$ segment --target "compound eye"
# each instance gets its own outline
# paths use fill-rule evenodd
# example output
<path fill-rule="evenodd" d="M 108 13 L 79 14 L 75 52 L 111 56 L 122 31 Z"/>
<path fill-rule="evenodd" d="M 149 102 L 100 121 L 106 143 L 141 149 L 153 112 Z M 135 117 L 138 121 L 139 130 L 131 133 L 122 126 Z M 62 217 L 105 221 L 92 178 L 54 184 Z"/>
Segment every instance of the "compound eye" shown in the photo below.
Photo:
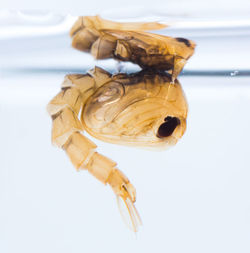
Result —
<path fill-rule="evenodd" d="M 173 117 L 169 116 L 164 119 L 165 121 L 165 122 L 161 124 L 158 130 L 157 135 L 158 138 L 162 138 L 166 137 L 171 136 L 174 131 L 179 124 L 180 124 L 180 120 L 176 117 Z"/>

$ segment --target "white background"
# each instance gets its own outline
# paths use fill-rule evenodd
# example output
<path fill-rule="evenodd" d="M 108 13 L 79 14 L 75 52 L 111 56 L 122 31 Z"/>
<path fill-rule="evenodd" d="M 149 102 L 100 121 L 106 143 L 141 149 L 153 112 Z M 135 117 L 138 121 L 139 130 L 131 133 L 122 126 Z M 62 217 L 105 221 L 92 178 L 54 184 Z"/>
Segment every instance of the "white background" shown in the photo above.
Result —
<path fill-rule="evenodd" d="M 164 1 L 160 0 L 128 0 L 124 1 L 106 0 L 105 1 L 97 0 L 88 1 L 84 0 L 61 0 L 60 2 L 47 0 L 40 1 L 24 0 L 20 1 L 16 0 L 1 0 L 1 8 L 4 9 L 27 10 L 39 10 L 43 9 L 61 12 L 68 14 L 69 13 L 73 15 L 88 15 L 103 14 L 107 12 L 114 12 L 119 9 L 119 15 L 124 15 L 120 12 L 125 12 L 126 15 L 133 14 L 135 9 L 143 11 L 162 13 L 168 13 L 172 15 L 177 13 L 189 15 L 191 13 L 195 13 L 196 15 L 203 14 L 207 14 L 211 15 L 225 13 L 228 15 L 242 14 L 244 13 L 249 15 L 250 2 L 247 0 L 230 1 L 222 0 L 212 0 L 208 1 L 190 0 L 168 0 Z"/>
<path fill-rule="evenodd" d="M 185 77 L 180 79 L 186 92 L 189 103 L 188 129 L 182 140 L 174 148 L 160 152 L 154 152 L 108 144 L 94 140 L 99 145 L 98 151 L 118 162 L 118 167 L 125 172 L 137 189 L 137 207 L 144 223 L 136 237 L 123 223 L 115 203 L 115 198 L 110 188 L 104 186 L 86 172 L 76 172 L 63 151 L 51 146 L 50 139 L 51 121 L 45 110 L 46 103 L 55 94 L 62 79 L 61 75 L 49 76 L 41 76 L 11 77 L 2 78 L 0 106 L 0 114 L 2 119 L 1 130 L 0 211 L 0 252 L 64 252 L 160 252 L 249 252 L 250 220 L 249 182 L 250 174 L 249 144 L 250 140 L 249 130 L 250 124 L 249 114 L 250 96 L 249 78 L 213 78 Z"/>
<path fill-rule="evenodd" d="M 250 127 L 250 78 L 233 76 L 211 77 L 184 76 L 180 78 L 189 103 L 188 131 L 176 146 L 163 152 L 154 152 L 108 144 L 92 139 L 98 146 L 99 152 L 113 159 L 130 179 L 137 189 L 137 200 L 136 205 L 142 217 L 143 225 L 136 236 L 122 223 L 112 190 L 104 186 L 86 172 L 76 172 L 63 151 L 53 147 L 50 142 L 51 120 L 45 110 L 47 102 L 58 92 L 65 73 L 35 74 L 0 71 L 0 141 L 0 253 L 105 252 L 148 252 L 193 253 L 250 252 L 250 153 L 249 149 L 250 137 L 249 131 Z M 63 13 L 82 15 L 109 13 L 111 8 L 119 8 L 119 13 L 126 9 L 133 10 L 133 6 L 138 6 L 148 13 L 152 10 L 156 13 L 189 13 L 210 16 L 228 13 L 237 16 L 249 13 L 249 1 L 164 1 L 127 1 L 123 3 L 119 1 L 63 1 L 59 2 L 45 1 L 12 1 L 2 1 L 1 7 L 11 9 L 49 9 Z M 21 68 L 23 63 L 46 63 L 46 58 L 41 56 L 46 50 L 33 45 L 22 57 L 22 49 L 27 50 L 27 46 L 17 43 L 15 51 L 3 41 L 0 51 L 2 55 L 1 67 L 6 67 L 5 63 Z M 210 57 L 209 63 L 213 63 L 213 50 L 205 44 L 200 50 L 204 54 L 199 60 L 199 50 L 190 66 L 194 69 L 200 64 L 206 63 L 205 51 Z M 240 47 L 242 59 L 236 53 L 229 66 L 245 66 L 249 69 L 244 58 L 244 48 Z M 52 60 L 48 56 L 48 62 L 54 61 L 57 54 L 64 67 L 67 66 L 66 60 L 71 61 L 67 50 L 67 57 L 62 58 L 64 48 L 59 46 Z M 221 58 L 217 50 L 215 56 L 215 66 L 220 66 Z M 238 43 L 230 40 L 228 44 L 237 48 Z M 223 55 L 228 55 L 226 48 L 230 52 L 231 48 L 227 46 L 223 50 Z M 75 50 L 73 54 L 80 58 Z M 15 39 L 8 44 L 15 44 Z M 15 59 L 13 52 L 18 55 Z"/>

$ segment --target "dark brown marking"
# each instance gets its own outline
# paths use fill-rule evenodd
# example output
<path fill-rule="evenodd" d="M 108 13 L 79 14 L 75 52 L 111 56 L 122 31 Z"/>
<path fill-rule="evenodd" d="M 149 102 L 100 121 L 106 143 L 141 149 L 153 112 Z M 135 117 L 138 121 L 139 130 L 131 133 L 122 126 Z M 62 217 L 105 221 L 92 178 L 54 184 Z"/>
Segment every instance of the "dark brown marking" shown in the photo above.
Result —
<path fill-rule="evenodd" d="M 192 46 L 191 45 L 189 41 L 190 40 L 188 40 L 184 38 L 175 38 L 178 42 L 182 42 L 183 43 L 188 47 Z"/>
<path fill-rule="evenodd" d="M 151 68 L 148 69 L 144 69 L 139 72 L 134 73 L 130 74 L 120 73 L 113 76 L 113 77 L 115 81 L 123 84 L 124 85 L 133 85 L 142 82 L 146 83 L 147 82 L 154 84 L 156 79 L 157 78 L 158 78 L 163 82 L 169 82 L 171 81 L 171 77 L 167 72 L 156 70 Z"/>
<path fill-rule="evenodd" d="M 173 117 L 169 116 L 164 119 L 166 121 L 162 124 L 161 124 L 159 128 L 157 133 L 157 137 L 162 138 L 171 136 L 174 131 L 179 124 L 180 124 L 180 120 L 176 117 Z"/>
<path fill-rule="evenodd" d="M 60 111 L 56 113 L 51 116 L 52 120 L 54 120 L 59 116 L 61 116 L 62 112 L 62 110 L 60 110 Z"/>
<path fill-rule="evenodd" d="M 80 95 L 78 95 L 76 101 L 75 99 L 74 107 L 76 105 L 80 97 Z"/>
<path fill-rule="evenodd" d="M 65 151 L 69 146 L 70 145 L 72 144 L 72 135 L 71 135 L 66 142 L 62 147 Z"/>
<path fill-rule="evenodd" d="M 63 91 L 62 98 L 63 98 L 66 92 L 70 89 L 72 88 L 70 87 L 62 87 L 61 90 Z"/>

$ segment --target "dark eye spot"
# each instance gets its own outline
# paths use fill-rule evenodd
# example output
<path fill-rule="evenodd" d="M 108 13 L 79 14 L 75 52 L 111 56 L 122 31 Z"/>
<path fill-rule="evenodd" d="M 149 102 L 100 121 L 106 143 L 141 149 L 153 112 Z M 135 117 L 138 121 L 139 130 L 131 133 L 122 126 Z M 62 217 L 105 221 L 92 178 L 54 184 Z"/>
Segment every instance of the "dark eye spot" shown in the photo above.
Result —
<path fill-rule="evenodd" d="M 190 40 L 188 40 L 184 38 L 175 38 L 178 42 L 182 42 L 183 43 L 188 47 L 192 46 L 191 45 L 189 41 Z"/>
<path fill-rule="evenodd" d="M 174 118 L 176 117 L 174 117 L 168 116 L 163 120 L 165 121 L 169 121 Z M 176 119 L 177 119 L 178 118 L 176 118 Z"/>
<path fill-rule="evenodd" d="M 157 137 L 162 138 L 170 136 L 174 131 L 179 124 L 180 124 L 180 120 L 176 117 L 173 117 L 169 116 L 164 119 L 165 121 L 165 122 L 161 124 L 159 128 L 157 133 Z"/>

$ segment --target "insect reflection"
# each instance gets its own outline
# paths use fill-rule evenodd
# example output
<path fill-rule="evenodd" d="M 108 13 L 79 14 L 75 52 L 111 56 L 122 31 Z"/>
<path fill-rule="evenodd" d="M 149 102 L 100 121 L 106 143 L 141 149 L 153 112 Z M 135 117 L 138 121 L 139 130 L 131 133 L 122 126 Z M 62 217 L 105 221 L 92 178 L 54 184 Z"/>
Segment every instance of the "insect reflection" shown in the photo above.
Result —
<path fill-rule="evenodd" d="M 97 59 L 102 59 L 113 58 L 122 61 L 129 61 L 139 65 L 142 69 L 168 70 L 172 75 L 172 81 L 174 81 L 183 68 L 189 58 L 193 55 L 196 45 L 193 41 L 183 38 L 176 38 L 150 33 L 144 31 L 161 29 L 167 26 L 155 22 L 149 23 L 121 23 L 108 21 L 103 19 L 98 16 L 89 16 L 85 17 L 80 17 L 76 22 L 72 28 L 70 34 L 72 37 L 72 46 L 77 49 L 82 51 L 89 52 Z"/>

